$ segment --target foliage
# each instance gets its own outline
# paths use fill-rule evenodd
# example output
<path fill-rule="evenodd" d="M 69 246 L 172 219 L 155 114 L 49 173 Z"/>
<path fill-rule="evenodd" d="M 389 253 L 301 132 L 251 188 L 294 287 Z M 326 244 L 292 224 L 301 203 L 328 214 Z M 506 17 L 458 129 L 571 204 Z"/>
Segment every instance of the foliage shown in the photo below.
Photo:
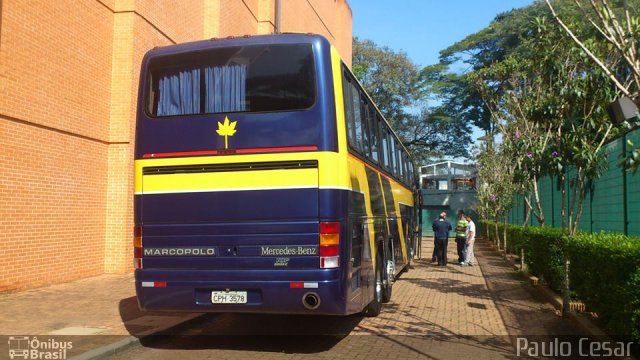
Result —
<path fill-rule="evenodd" d="M 404 52 L 396 52 L 386 47 L 379 47 L 370 40 L 364 40 L 354 37 L 353 42 L 353 72 L 372 98 L 387 120 L 401 122 L 408 115 L 405 109 L 419 105 L 423 95 L 420 87 L 418 66 L 411 61 Z"/>
<path fill-rule="evenodd" d="M 612 334 L 627 336 L 640 341 L 640 238 L 608 233 L 599 233 L 595 234 L 579 233 L 572 236 L 563 236 L 561 230 L 556 228 L 526 227 L 507 223 L 506 228 L 510 245 L 507 250 L 512 253 L 519 254 L 522 248 L 529 272 L 540 277 L 553 289 L 559 292 L 562 288 L 563 274 L 563 260 L 565 253 L 570 260 L 570 279 L 573 292 L 577 298 L 584 302 L 589 310 L 597 312 L 603 324 Z M 481 220 L 478 227 L 485 230 L 496 226 L 496 222 Z M 495 232 L 488 232 L 489 240 L 496 241 Z M 497 224 L 500 233 L 504 230 L 504 224 Z"/>
<path fill-rule="evenodd" d="M 604 325 L 614 334 L 631 336 L 635 339 L 640 339 L 640 238 L 633 238 L 618 234 L 598 233 L 600 234 L 580 234 L 566 238 L 567 249 L 571 262 L 571 280 L 572 288 L 585 303 L 589 309 L 597 312 Z"/>
<path fill-rule="evenodd" d="M 562 205 L 563 225 L 571 234 L 575 233 L 581 215 L 586 181 L 599 177 L 604 167 L 606 159 L 600 152 L 605 141 L 610 140 L 612 127 L 605 108 L 615 98 L 615 92 L 604 73 L 593 65 L 582 53 L 565 38 L 557 27 L 548 25 L 545 19 L 537 19 L 539 35 L 533 42 L 535 50 L 542 55 L 540 63 L 544 79 L 551 85 L 544 89 L 546 93 L 546 105 L 540 108 L 541 121 L 548 123 L 554 129 L 552 166 L 550 170 L 559 176 L 563 183 L 569 167 L 575 168 L 575 177 L 569 179 L 573 193 L 571 197 L 563 190 Z M 603 54 L 607 52 L 606 47 L 594 47 L 594 51 Z M 570 197 L 572 202 L 568 203 Z"/>
<path fill-rule="evenodd" d="M 557 23 L 593 64 L 603 71 L 618 89 L 626 96 L 637 99 L 640 88 L 640 60 L 638 50 L 638 43 L 640 39 L 640 18 L 636 15 L 640 7 L 640 0 L 627 0 L 615 1 L 610 4 L 605 0 L 590 0 L 587 6 L 584 0 L 573 0 L 573 5 L 567 6 L 568 1 L 550 0 L 544 0 Z M 559 4 L 578 12 L 581 19 L 579 23 L 566 18 L 566 15 L 556 11 L 555 7 Z M 596 48 L 604 43 L 611 50 L 611 54 L 601 54 Z M 575 25 L 582 25 L 581 29 Z"/>
<path fill-rule="evenodd" d="M 428 78 L 435 88 L 443 101 L 443 108 L 469 122 L 488 132 L 492 132 L 494 123 L 492 122 L 491 113 L 481 94 L 473 84 L 473 75 L 476 71 L 490 66 L 505 59 L 508 55 L 516 51 L 523 40 L 529 38 L 534 34 L 529 25 L 531 18 L 541 13 L 544 9 L 539 3 L 526 8 L 517 9 L 498 15 L 489 26 L 448 47 L 440 52 L 440 63 L 425 70 L 431 74 Z M 500 92 L 499 87 L 493 87 L 491 91 Z M 464 71 L 458 70 L 464 67 Z"/>
<path fill-rule="evenodd" d="M 476 193 L 477 210 L 487 218 L 497 219 L 504 218 L 506 222 L 506 216 L 512 204 L 516 189 L 512 164 L 513 160 L 512 155 L 508 150 L 495 144 L 491 137 L 486 143 L 476 158 L 478 175 L 481 180 Z M 506 247 L 506 235 L 503 239 Z"/>
<path fill-rule="evenodd" d="M 640 7 L 640 0 L 627 0 L 615 1 L 610 3 L 605 0 L 591 0 L 586 6 L 582 0 L 573 0 L 573 11 L 579 10 L 582 17 L 581 23 L 586 24 L 589 29 L 595 36 L 586 35 L 561 13 L 556 12 L 556 6 L 564 3 L 560 1 L 544 0 L 555 20 L 572 41 L 577 45 L 589 60 L 593 62 L 594 66 L 601 70 L 623 95 L 635 100 L 637 105 L 640 101 L 640 54 L 639 50 L 640 42 L 640 18 L 638 14 Z M 639 163 L 640 149 L 636 148 L 631 150 L 618 165 L 627 170 L 636 173 Z M 597 48 L 605 45 L 610 51 L 605 53 L 599 52 Z M 637 117 L 629 122 L 639 121 Z"/>
<path fill-rule="evenodd" d="M 546 12 L 543 4 L 537 4 L 498 15 L 488 27 L 441 51 L 441 63 L 429 68 L 427 79 L 432 87 L 438 90 L 448 111 L 486 130 L 489 135 L 499 132 L 503 143 L 493 145 L 501 149 L 497 153 L 509 154 L 511 160 L 502 169 L 510 175 L 500 177 L 504 183 L 488 185 L 496 179 L 483 179 L 485 186 L 509 189 L 508 197 L 514 192 L 525 194 L 533 191 L 537 200 L 537 179 L 549 172 L 546 168 L 551 152 L 547 152 L 551 129 L 548 125 L 534 121 L 533 112 L 541 107 L 545 98 L 540 90 L 548 85 L 540 77 L 540 71 L 534 68 L 538 60 L 538 54 L 532 49 L 531 42 L 538 34 L 534 19 Z M 540 224 L 544 224 L 544 214 L 538 200 L 534 213 Z M 453 66 L 467 66 L 467 71 L 461 74 L 450 71 Z M 483 158 L 493 161 L 492 155 Z M 490 169 L 487 174 L 493 175 Z M 485 202 L 485 207 L 491 204 Z"/>
<path fill-rule="evenodd" d="M 506 229 L 509 239 L 510 246 L 507 250 L 513 253 L 520 254 L 520 249 L 524 250 L 525 259 L 529 272 L 541 278 L 553 289 L 559 292 L 562 288 L 564 271 L 563 268 L 563 258 L 564 254 L 563 249 L 562 233 L 561 229 L 545 227 L 525 227 L 511 224 L 507 224 Z M 495 223 L 488 221 L 481 221 L 481 226 L 495 226 Z M 504 224 L 498 224 L 499 232 L 504 231 Z"/>
<path fill-rule="evenodd" d="M 403 122 L 396 122 L 393 129 L 399 134 L 404 145 L 411 150 L 418 163 L 425 164 L 436 158 L 442 158 L 443 156 L 456 157 L 468 157 L 471 142 L 469 125 L 464 123 L 458 119 L 441 112 L 437 109 L 423 108 L 419 114 L 408 114 Z"/>
<path fill-rule="evenodd" d="M 549 25 L 550 15 L 540 3 L 512 12 L 502 18 L 517 19 L 516 23 L 500 25 L 498 17 L 488 29 L 495 28 L 519 29 L 514 33 L 522 35 L 515 38 L 503 34 L 492 43 L 503 44 L 510 38 L 512 47 L 496 46 L 491 64 L 486 61 L 488 50 L 483 48 L 470 56 L 480 58 L 466 61 L 475 67 L 467 76 L 469 86 L 475 88 L 490 115 L 490 120 L 503 139 L 502 148 L 514 157 L 511 170 L 513 177 L 505 180 L 515 184 L 517 193 L 523 194 L 539 223 L 544 225 L 544 216 L 537 191 L 537 181 L 543 175 L 558 175 L 563 183 L 572 167 L 574 176 L 569 181 L 572 193 L 563 192 L 561 208 L 564 228 L 574 234 L 582 212 L 582 204 L 588 179 L 598 178 L 607 160 L 599 153 L 603 145 L 615 132 L 605 111 L 606 106 L 615 96 L 615 92 L 605 73 L 594 66 L 556 25 Z M 567 11 L 563 6 L 562 11 L 570 19 L 580 25 L 579 13 Z M 609 48 L 594 45 L 594 51 L 605 56 Z M 530 206 L 529 193 L 534 195 L 536 207 Z M 481 37 L 489 30 L 486 29 L 468 38 Z"/>
<path fill-rule="evenodd" d="M 387 47 L 380 47 L 369 40 L 363 40 L 353 37 L 353 72 L 386 118 L 391 124 L 403 143 L 414 155 L 419 163 L 431 158 L 439 158 L 443 156 L 467 157 L 470 141 L 470 125 L 461 119 L 439 109 L 430 108 L 428 104 L 430 89 L 424 73 L 402 52 L 395 52 Z"/>
<path fill-rule="evenodd" d="M 620 166 L 635 175 L 640 165 L 640 148 L 633 148 L 634 144 L 631 140 L 627 140 L 627 145 L 632 148 L 632 150 L 628 150 L 626 154 L 624 154 L 622 159 L 619 162 L 619 166 Z"/>

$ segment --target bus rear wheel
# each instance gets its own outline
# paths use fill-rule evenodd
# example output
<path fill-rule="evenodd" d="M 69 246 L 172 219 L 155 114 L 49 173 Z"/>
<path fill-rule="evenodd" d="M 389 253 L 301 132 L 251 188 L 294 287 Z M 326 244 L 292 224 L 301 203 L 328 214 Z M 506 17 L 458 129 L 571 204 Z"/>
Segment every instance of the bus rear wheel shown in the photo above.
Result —
<path fill-rule="evenodd" d="M 379 256 L 376 262 L 375 276 L 373 290 L 373 299 L 366 307 L 363 312 L 364 315 L 368 317 L 375 317 L 379 315 L 381 311 L 382 304 L 383 290 L 383 271 L 382 273 L 383 263 L 381 257 Z"/>

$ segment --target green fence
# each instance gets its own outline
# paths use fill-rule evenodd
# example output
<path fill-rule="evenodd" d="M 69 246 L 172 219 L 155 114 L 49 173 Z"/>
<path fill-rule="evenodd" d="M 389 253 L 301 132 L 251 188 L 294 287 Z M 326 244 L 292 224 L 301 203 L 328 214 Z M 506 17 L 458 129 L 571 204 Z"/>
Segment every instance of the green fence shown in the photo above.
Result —
<path fill-rule="evenodd" d="M 422 198 L 422 205 L 421 213 L 422 221 L 422 232 L 423 236 L 433 236 L 432 225 L 433 221 L 438 218 L 439 214 L 443 211 L 447 213 L 447 218 L 454 227 L 457 222 L 457 213 L 460 209 L 466 212 L 471 212 L 474 219 L 477 223 L 477 214 L 471 209 L 474 205 L 476 197 L 476 190 L 452 190 L 448 191 L 430 190 L 421 190 Z"/>
<path fill-rule="evenodd" d="M 604 151 L 607 155 L 608 167 L 601 177 L 589 182 L 584 201 L 582 216 L 579 225 L 579 229 L 588 232 L 598 232 L 602 231 L 622 233 L 628 235 L 640 236 L 640 171 L 634 175 L 626 172 L 618 166 L 619 157 L 627 151 L 627 139 L 640 146 L 640 129 L 637 129 L 605 145 Z M 560 227 L 562 223 L 561 214 L 561 186 L 565 186 L 568 194 L 572 193 L 568 180 L 562 185 L 557 176 L 539 179 L 538 185 L 541 203 L 545 217 L 545 226 Z M 516 196 L 513 207 L 509 215 L 509 222 L 515 224 L 523 224 L 525 217 L 525 203 L 522 196 Z M 536 220 L 532 215 L 529 220 L 529 225 L 538 225 Z M 567 179 L 572 178 L 573 173 L 569 172 Z M 569 206 L 571 198 L 565 206 Z"/>

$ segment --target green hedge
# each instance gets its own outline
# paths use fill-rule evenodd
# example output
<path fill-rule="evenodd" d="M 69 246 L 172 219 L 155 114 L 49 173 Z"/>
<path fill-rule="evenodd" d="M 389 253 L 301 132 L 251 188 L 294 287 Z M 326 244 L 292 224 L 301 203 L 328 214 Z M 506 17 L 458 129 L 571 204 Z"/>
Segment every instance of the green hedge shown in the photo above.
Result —
<path fill-rule="evenodd" d="M 561 229 L 553 228 L 527 227 L 522 231 L 525 250 L 525 258 L 529 271 L 537 276 L 542 277 L 549 285 L 553 289 L 558 292 L 561 292 L 563 286 L 564 260 Z"/>
<path fill-rule="evenodd" d="M 597 234 L 580 233 L 574 236 L 562 236 L 561 230 L 556 228 L 524 227 L 507 223 L 507 248 L 510 253 L 519 254 L 523 248 L 529 272 L 545 280 L 551 288 L 561 293 L 563 277 L 563 250 L 567 251 L 570 261 L 570 285 L 573 294 L 586 304 L 587 308 L 598 313 L 604 326 L 613 334 L 629 336 L 636 340 L 640 340 L 640 238 L 633 238 L 618 234 L 601 233 Z M 480 224 L 485 231 L 489 230 L 489 239 L 495 243 L 495 222 L 481 220 Z M 498 229 L 502 238 L 504 225 L 499 222 Z"/>
<path fill-rule="evenodd" d="M 562 234 L 560 229 L 555 228 L 525 227 L 511 224 L 507 224 L 507 248 L 509 253 L 520 255 L 522 249 L 524 250 L 525 260 L 530 273 L 543 279 L 553 290 L 560 291 L 562 287 L 563 269 Z M 482 220 L 480 222 L 484 229 L 489 231 L 489 238 L 492 242 L 496 242 L 495 235 L 495 222 Z M 504 230 L 504 224 L 498 223 L 498 229 L 501 239 Z M 499 243 L 503 246 L 502 241 Z"/>
<path fill-rule="evenodd" d="M 622 335 L 630 335 L 636 339 L 640 339 L 640 238 L 632 238 L 617 234 L 599 233 L 601 234 L 581 234 L 571 237 L 566 237 L 566 246 L 570 259 L 570 287 L 587 306 L 587 308 L 598 313 L 603 323 L 612 333 Z"/>

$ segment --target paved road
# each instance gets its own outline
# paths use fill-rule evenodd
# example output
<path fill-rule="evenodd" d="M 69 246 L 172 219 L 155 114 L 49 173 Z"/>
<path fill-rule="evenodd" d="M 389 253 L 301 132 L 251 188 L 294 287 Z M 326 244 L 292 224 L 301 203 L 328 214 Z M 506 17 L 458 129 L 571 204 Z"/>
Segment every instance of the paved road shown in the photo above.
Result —
<path fill-rule="evenodd" d="M 347 357 L 351 359 L 440 359 L 463 358 L 486 359 L 517 359 L 515 347 L 517 337 L 527 336 L 531 339 L 546 339 L 550 336 L 577 334 L 568 322 L 557 316 L 555 310 L 536 295 L 536 291 L 512 270 L 485 243 L 479 242 L 476 250 L 479 266 L 462 267 L 452 263 L 446 267 L 438 267 L 429 263 L 429 259 L 420 260 L 395 283 L 392 301 L 384 306 L 378 318 L 361 317 L 287 316 L 243 314 L 210 314 L 172 330 L 166 335 L 143 339 L 140 344 L 116 355 L 120 359 L 173 359 L 178 358 L 251 359 L 328 358 Z M 432 239 L 423 239 L 423 253 L 431 255 Z M 454 259 L 454 250 L 450 247 L 449 259 Z"/>

